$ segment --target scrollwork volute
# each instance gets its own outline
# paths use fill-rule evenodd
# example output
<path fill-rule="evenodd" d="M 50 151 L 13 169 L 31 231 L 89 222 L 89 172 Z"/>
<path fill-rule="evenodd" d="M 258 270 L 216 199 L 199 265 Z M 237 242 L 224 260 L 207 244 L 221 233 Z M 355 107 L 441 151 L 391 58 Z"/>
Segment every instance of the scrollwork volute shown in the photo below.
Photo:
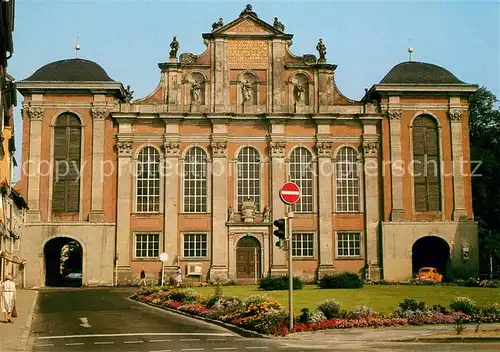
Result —
<path fill-rule="evenodd" d="M 460 109 L 451 109 L 448 114 L 451 121 L 454 122 L 461 122 L 463 115 L 463 111 Z"/>
<path fill-rule="evenodd" d="M 387 111 L 387 115 L 390 120 L 400 120 L 402 116 L 402 110 L 400 109 L 390 109 Z"/>
<path fill-rule="evenodd" d="M 316 144 L 316 146 L 318 157 L 331 157 L 332 151 L 332 144 L 334 144 L 330 141 L 318 141 Z"/>
<path fill-rule="evenodd" d="M 39 105 L 35 106 L 32 106 L 30 105 L 27 110 L 29 118 L 32 120 L 41 120 L 43 119 L 44 111 L 44 107 Z"/>
<path fill-rule="evenodd" d="M 226 157 L 227 153 L 227 140 L 213 140 L 211 143 L 212 156 L 215 157 Z"/>
<path fill-rule="evenodd" d="M 106 107 L 102 106 L 93 106 L 91 110 L 92 116 L 94 120 L 102 120 L 104 119 L 107 112 L 107 111 Z"/>
<path fill-rule="evenodd" d="M 164 143 L 165 156 L 168 157 L 178 157 L 180 154 L 180 142 L 177 140 L 165 140 Z"/>
<path fill-rule="evenodd" d="M 269 145 L 270 149 L 270 153 L 272 158 L 284 158 L 285 156 L 285 148 L 286 144 L 285 141 L 270 141 Z"/>
<path fill-rule="evenodd" d="M 131 157 L 132 155 L 132 141 L 116 141 L 116 145 L 119 157 Z"/>
<path fill-rule="evenodd" d="M 378 141 L 365 141 L 363 142 L 364 156 L 367 157 L 378 157 L 379 153 L 379 145 Z"/>

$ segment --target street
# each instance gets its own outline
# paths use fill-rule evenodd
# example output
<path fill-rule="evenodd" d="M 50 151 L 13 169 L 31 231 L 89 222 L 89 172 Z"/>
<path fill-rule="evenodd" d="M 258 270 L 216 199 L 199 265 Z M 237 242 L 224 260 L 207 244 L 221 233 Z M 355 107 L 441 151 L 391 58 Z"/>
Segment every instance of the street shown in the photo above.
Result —
<path fill-rule="evenodd" d="M 131 289 L 101 288 L 99 289 L 49 289 L 40 291 L 31 333 L 31 339 L 34 352 L 79 351 L 134 351 L 163 352 L 172 351 L 301 351 L 419 351 L 423 349 L 437 351 L 498 351 L 500 347 L 498 343 L 455 343 L 451 344 L 393 343 L 360 341 L 343 339 L 332 341 L 283 339 L 247 338 L 215 325 L 155 308 L 130 300 Z"/>

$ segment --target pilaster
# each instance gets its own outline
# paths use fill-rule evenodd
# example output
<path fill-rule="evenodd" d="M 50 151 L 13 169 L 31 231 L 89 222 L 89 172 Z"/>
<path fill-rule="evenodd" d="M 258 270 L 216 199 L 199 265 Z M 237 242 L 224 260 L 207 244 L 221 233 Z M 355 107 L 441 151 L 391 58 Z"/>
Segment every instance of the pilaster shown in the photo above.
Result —
<path fill-rule="evenodd" d="M 105 118 L 107 114 L 107 110 L 105 102 L 95 102 L 92 107 L 91 112 L 93 120 L 92 153 L 92 193 L 91 208 L 89 216 L 89 222 L 100 222 L 104 221 L 104 212 L 103 208 L 104 192 L 104 180 L 103 176 L 104 172 L 104 140 Z"/>
<path fill-rule="evenodd" d="M 219 112 L 228 111 L 229 99 L 229 73 L 227 55 L 227 41 L 221 38 L 215 38 L 215 54 L 213 58 L 212 67 L 215 67 L 215 79 L 214 86 L 215 90 L 214 99 L 214 111 Z"/>
<path fill-rule="evenodd" d="M 183 210 L 179 209 L 178 196 L 180 169 L 181 165 L 179 160 L 180 154 L 180 144 L 179 121 L 176 120 L 172 121 L 167 120 L 166 122 L 163 146 L 165 158 L 164 179 L 164 251 L 169 255 L 169 260 L 166 264 L 166 276 L 174 276 L 180 255 L 178 243 L 179 239 L 178 219 L 179 213 Z"/>
<path fill-rule="evenodd" d="M 379 198 L 380 194 L 379 187 L 379 165 L 380 145 L 379 136 L 372 131 L 370 131 L 370 127 L 376 127 L 365 125 L 363 137 L 364 167 L 364 173 L 365 211 L 365 247 L 366 251 L 365 255 L 367 268 L 369 266 L 370 280 L 379 280 L 381 277 L 381 271 L 379 250 L 379 229 L 380 213 Z"/>
<path fill-rule="evenodd" d="M 272 112 L 284 112 L 285 89 L 283 71 L 284 73 L 284 63 L 283 61 L 285 45 L 284 41 L 280 39 L 274 39 L 272 43 L 272 48 L 273 52 L 272 59 L 272 72 L 271 74 L 273 78 L 272 85 Z"/>
<path fill-rule="evenodd" d="M 42 125 L 44 114 L 44 107 L 42 102 L 33 102 L 26 108 L 30 122 L 29 158 L 28 183 L 28 201 L 30 209 L 27 213 L 26 220 L 28 222 L 38 222 L 41 220 L 40 215 L 40 173 L 41 157 Z"/>
<path fill-rule="evenodd" d="M 212 167 L 211 171 L 212 177 L 212 239 L 211 243 L 212 249 L 210 273 L 210 281 L 218 279 L 216 278 L 226 279 L 228 276 L 228 231 L 225 223 L 228 221 L 227 182 L 228 173 L 227 172 L 228 165 L 227 160 L 227 126 L 225 121 L 214 121 L 211 139 L 212 163 Z"/>
<path fill-rule="evenodd" d="M 319 235 L 319 263 L 318 274 L 319 278 L 334 271 L 335 267 L 333 261 L 333 242 L 334 244 L 332 216 L 333 214 L 332 205 L 333 192 L 332 181 L 333 172 L 332 153 L 332 138 L 330 134 L 326 134 L 327 131 L 321 128 L 325 126 L 318 125 L 318 131 L 316 145 L 318 163 L 318 188 L 321 192 L 318 192 L 318 201 Z"/>
<path fill-rule="evenodd" d="M 401 171 L 402 163 L 401 138 L 401 125 L 402 111 L 399 97 L 389 97 L 389 108 L 387 112 L 387 117 L 389 118 L 390 132 L 391 176 L 392 195 L 391 218 L 392 221 L 400 221 L 404 220 L 403 193 L 403 175 Z"/>
<path fill-rule="evenodd" d="M 464 174 L 464 168 L 465 166 L 463 158 L 462 118 L 463 114 L 459 97 L 455 98 L 451 97 L 449 100 L 449 110 L 448 114 L 450 119 L 451 129 L 452 160 L 453 166 L 453 190 L 454 203 L 453 220 L 458 221 L 464 218 L 467 218 L 467 213 L 465 205 Z"/>
<path fill-rule="evenodd" d="M 132 210 L 132 157 L 133 153 L 132 144 L 133 138 L 131 134 L 123 134 L 119 133 L 116 137 L 116 145 L 118 156 L 118 180 L 117 189 L 119 190 L 117 194 L 117 226 L 116 224 L 117 238 L 116 251 L 118 258 L 117 264 L 118 274 L 118 280 L 121 282 L 126 281 L 131 278 L 130 266 L 131 258 L 131 248 L 130 241 L 131 237 L 130 218 Z M 120 125 L 120 131 L 124 127 Z"/>
<path fill-rule="evenodd" d="M 272 220 L 286 216 L 286 205 L 280 200 L 279 191 L 282 185 L 287 181 L 285 176 L 286 174 L 285 155 L 286 145 L 285 138 L 284 123 L 280 122 L 271 122 L 268 139 L 269 147 L 269 153 L 271 165 L 270 169 L 269 180 L 271 200 Z M 272 257 L 271 264 L 271 275 L 285 275 L 287 271 L 287 259 L 286 252 L 274 245 L 278 238 L 271 236 L 271 252 Z"/>

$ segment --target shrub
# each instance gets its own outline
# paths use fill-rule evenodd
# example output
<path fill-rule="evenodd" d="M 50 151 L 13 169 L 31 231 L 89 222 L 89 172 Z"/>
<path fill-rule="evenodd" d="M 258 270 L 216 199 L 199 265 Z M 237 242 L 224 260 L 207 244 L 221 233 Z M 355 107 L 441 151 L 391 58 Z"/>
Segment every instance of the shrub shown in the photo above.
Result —
<path fill-rule="evenodd" d="M 270 301 L 270 298 L 266 295 L 258 295 L 254 294 L 247 297 L 243 302 L 243 304 L 244 308 L 248 308 L 250 305 L 255 304 L 261 303 L 263 302 Z"/>
<path fill-rule="evenodd" d="M 327 318 L 324 313 L 320 310 L 316 309 L 309 315 L 309 322 L 312 323 L 318 323 L 327 319 Z"/>
<path fill-rule="evenodd" d="M 399 308 L 404 311 L 416 311 L 420 310 L 421 311 L 426 310 L 426 306 L 424 302 L 423 301 L 419 302 L 413 299 L 405 299 L 404 301 L 399 304 Z"/>
<path fill-rule="evenodd" d="M 328 299 L 324 301 L 323 301 L 318 304 L 317 309 L 321 311 L 325 316 L 327 319 L 331 319 L 337 316 L 340 312 L 340 303 L 337 301 L 333 299 Z"/>
<path fill-rule="evenodd" d="M 289 287 L 289 281 L 288 276 L 270 276 L 260 279 L 259 284 L 259 289 L 268 291 L 279 290 L 287 290 Z M 303 282 L 297 277 L 293 277 L 293 289 L 298 290 L 303 288 Z"/>
<path fill-rule="evenodd" d="M 301 310 L 301 314 L 298 318 L 298 322 L 300 323 L 307 324 L 310 322 L 309 317 L 310 317 L 310 313 L 308 308 L 302 308 Z"/>
<path fill-rule="evenodd" d="M 320 280 L 319 284 L 320 288 L 324 289 L 335 288 L 351 288 L 351 289 L 363 287 L 363 281 L 358 274 L 349 272 L 337 274 L 331 275 L 326 275 Z"/>
<path fill-rule="evenodd" d="M 241 299 L 237 297 L 229 296 L 224 296 L 219 298 L 213 306 L 212 309 L 219 312 L 224 314 L 228 314 L 239 310 L 242 310 L 243 306 Z"/>
<path fill-rule="evenodd" d="M 364 318 L 378 316 L 378 313 L 370 307 L 358 305 L 359 306 L 356 306 L 353 312 L 356 317 L 359 318 Z"/>
<path fill-rule="evenodd" d="M 455 297 L 450 304 L 450 308 L 454 311 L 459 312 L 461 312 L 468 315 L 471 315 L 476 312 L 476 305 L 475 301 L 468 297 Z"/>
<path fill-rule="evenodd" d="M 259 332 L 266 333 L 270 332 L 277 326 L 281 323 L 288 321 L 288 314 L 286 310 L 280 309 L 272 309 L 255 319 L 253 325 L 254 329 Z"/>
<path fill-rule="evenodd" d="M 195 291 L 191 289 L 172 289 L 174 290 L 168 291 L 167 298 L 174 301 L 183 302 L 185 303 L 194 302 L 200 297 L 200 294 Z"/>
<path fill-rule="evenodd" d="M 488 315 L 500 315 L 500 305 L 499 303 L 495 303 L 490 306 L 483 309 L 482 313 Z"/>

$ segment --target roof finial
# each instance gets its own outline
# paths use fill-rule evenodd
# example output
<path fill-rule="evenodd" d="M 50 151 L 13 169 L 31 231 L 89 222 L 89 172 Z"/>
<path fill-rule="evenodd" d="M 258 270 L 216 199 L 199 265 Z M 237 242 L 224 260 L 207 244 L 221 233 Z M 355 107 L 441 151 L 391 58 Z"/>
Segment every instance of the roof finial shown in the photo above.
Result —
<path fill-rule="evenodd" d="M 411 46 L 411 38 L 409 41 L 408 54 L 409 52 L 409 61 L 412 61 L 412 54 L 414 50 Z"/>
<path fill-rule="evenodd" d="M 76 55 L 77 59 L 78 58 L 79 52 L 81 48 L 79 42 L 79 36 L 77 36 L 77 43 L 75 47 Z"/>

